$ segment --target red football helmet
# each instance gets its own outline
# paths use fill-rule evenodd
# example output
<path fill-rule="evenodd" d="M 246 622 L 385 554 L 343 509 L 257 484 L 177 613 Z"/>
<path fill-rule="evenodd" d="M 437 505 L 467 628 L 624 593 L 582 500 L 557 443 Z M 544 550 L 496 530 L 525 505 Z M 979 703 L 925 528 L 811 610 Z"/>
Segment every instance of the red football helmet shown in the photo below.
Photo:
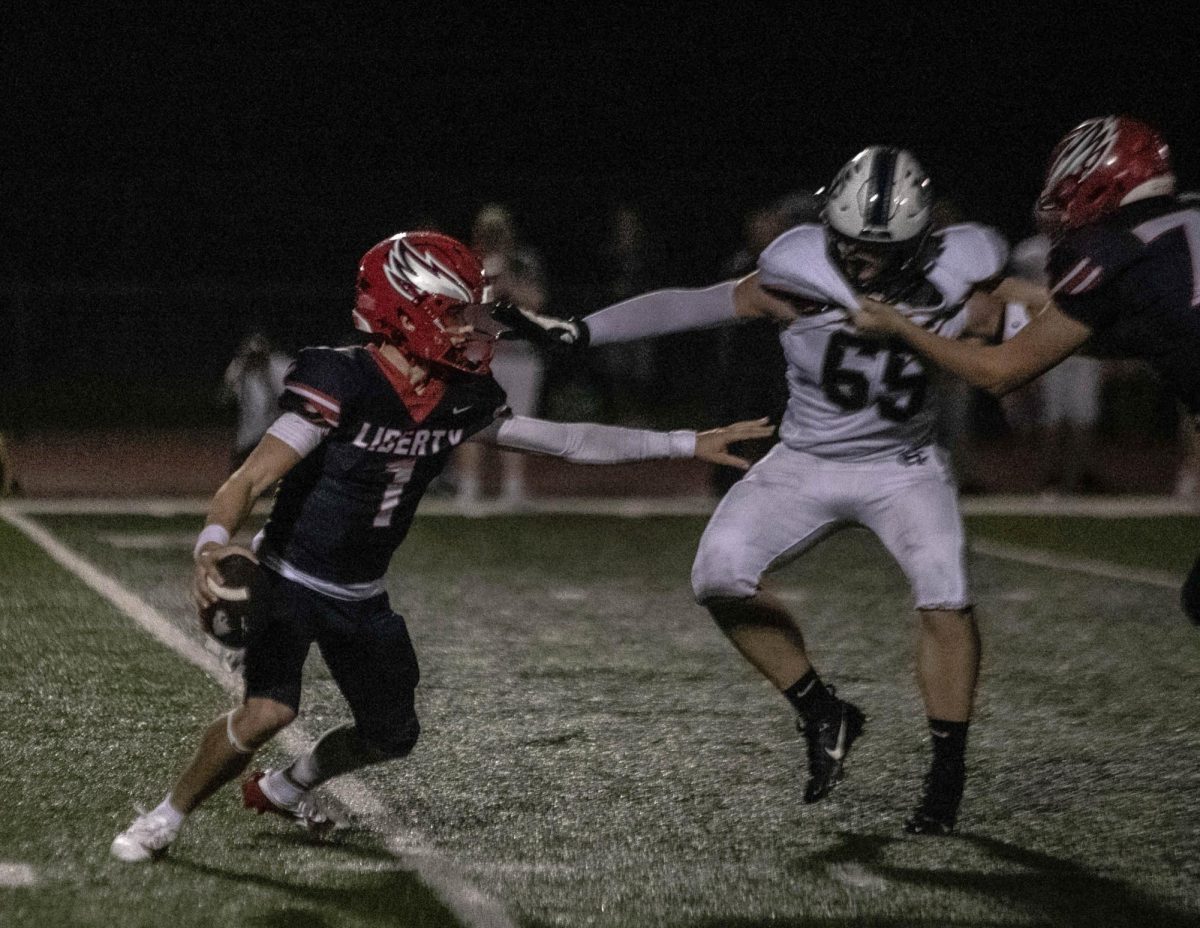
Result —
<path fill-rule="evenodd" d="M 1041 229 L 1051 234 L 1098 220 L 1125 204 L 1149 197 L 1174 193 L 1174 181 L 1167 144 L 1158 131 L 1141 121 L 1125 116 L 1109 116 L 1087 120 L 1070 131 L 1053 150 L 1044 186 L 1035 206 L 1035 216 Z"/>
<path fill-rule="evenodd" d="M 488 373 L 496 335 L 489 314 L 482 306 L 489 298 L 489 289 L 481 263 L 466 245 L 447 235 L 429 231 L 399 233 L 379 243 L 366 252 L 360 261 L 353 318 L 355 327 L 430 363 L 473 374 Z M 471 328 L 466 334 L 454 330 Z"/>

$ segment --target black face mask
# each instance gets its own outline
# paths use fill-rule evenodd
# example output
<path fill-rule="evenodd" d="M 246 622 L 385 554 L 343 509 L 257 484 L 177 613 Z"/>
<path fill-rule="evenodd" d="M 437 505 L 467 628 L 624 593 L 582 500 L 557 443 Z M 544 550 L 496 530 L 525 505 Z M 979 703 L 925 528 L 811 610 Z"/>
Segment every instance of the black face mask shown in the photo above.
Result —
<path fill-rule="evenodd" d="M 879 296 L 890 302 L 899 301 L 919 287 L 923 281 L 925 270 L 937 256 L 938 240 L 927 231 L 907 241 L 896 243 L 863 241 L 846 236 L 831 229 L 829 250 L 832 258 L 854 288 L 860 292 Z"/>

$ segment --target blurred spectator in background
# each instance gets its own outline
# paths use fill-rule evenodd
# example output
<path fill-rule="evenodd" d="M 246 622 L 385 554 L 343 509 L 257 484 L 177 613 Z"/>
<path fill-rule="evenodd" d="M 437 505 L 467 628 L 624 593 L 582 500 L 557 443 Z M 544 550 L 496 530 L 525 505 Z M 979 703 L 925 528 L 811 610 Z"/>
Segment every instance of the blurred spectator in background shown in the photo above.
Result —
<path fill-rule="evenodd" d="M 501 204 L 486 204 L 477 212 L 472 224 L 470 246 L 480 259 L 491 284 L 493 300 L 511 302 L 537 313 L 546 313 L 548 294 L 543 261 L 537 251 L 520 240 L 514 219 L 509 209 Z M 497 343 L 490 370 L 504 390 L 513 413 L 519 416 L 537 416 L 544 376 L 543 360 L 536 349 L 523 341 L 502 341 Z M 486 449 L 478 443 L 464 443 L 456 452 L 454 477 L 457 499 L 467 504 L 482 498 L 483 470 Z M 526 497 L 525 460 L 521 454 L 498 450 L 501 466 L 501 499 L 509 505 L 520 504 Z"/>
<path fill-rule="evenodd" d="M 719 415 L 751 419 L 766 417 L 775 425 L 781 421 L 788 399 L 786 366 L 777 323 L 766 319 L 751 319 L 739 325 L 717 329 L 719 389 L 718 393 Z M 820 221 L 820 196 L 799 192 L 749 210 L 743 217 L 741 244 L 720 268 L 721 279 L 737 278 L 755 272 L 761 251 L 781 234 L 797 224 Z M 718 495 L 723 495 L 744 473 L 734 468 L 717 466 L 712 471 L 711 486 Z M 779 438 L 776 434 L 738 450 L 752 461 L 761 458 Z"/>
<path fill-rule="evenodd" d="M 619 204 L 608 213 L 605 238 L 600 245 L 598 259 L 599 278 L 597 292 L 590 302 L 602 305 L 620 301 L 655 287 L 660 280 L 659 261 L 641 209 L 631 204 Z M 574 377 L 583 369 L 587 381 L 600 393 L 603 417 L 609 421 L 627 417 L 631 406 L 641 405 L 651 397 L 659 371 L 656 340 L 604 346 L 588 354 L 583 363 L 575 362 L 566 367 Z"/>
<path fill-rule="evenodd" d="M 968 494 L 983 492 L 986 488 L 985 483 L 979 476 L 970 453 L 970 438 L 977 432 L 989 433 L 994 432 L 998 423 L 1003 425 L 1003 412 L 995 401 L 984 393 L 956 378 L 948 376 L 936 368 L 929 368 L 927 372 L 932 386 L 931 397 L 937 405 L 936 431 L 939 443 L 946 449 L 961 493 Z M 932 228 L 936 231 L 968 220 L 957 201 L 943 197 L 936 200 L 932 208 Z"/>
<path fill-rule="evenodd" d="M 1197 428 L 1195 419 L 1180 402 L 1178 431 L 1182 454 L 1173 489 L 1174 496 L 1182 498 L 1200 498 L 1200 432 Z M 1186 191 L 1178 195 L 1178 202 L 1191 208 L 1200 207 L 1200 191 Z"/>
<path fill-rule="evenodd" d="M 230 470 L 237 470 L 279 415 L 278 400 L 283 391 L 283 381 L 293 359 L 285 353 L 276 349 L 266 335 L 260 332 L 253 332 L 245 337 L 224 373 L 219 398 L 223 404 L 236 404 L 239 413 Z"/>
<path fill-rule="evenodd" d="M 1040 466 L 1039 485 L 1042 491 L 1068 493 L 1095 492 L 1100 488 L 1092 469 L 1095 459 L 1105 361 L 1076 353 L 1044 373 L 1026 389 L 1035 391 L 1036 402 L 1032 407 Z M 1049 298 L 1046 264 L 1051 242 L 1045 234 L 1036 234 L 1016 243 L 1010 257 L 1009 275 L 1036 285 L 1038 289 L 1025 301 L 1028 312 L 1038 312 Z"/>
<path fill-rule="evenodd" d="M 4 436 L 0 433 L 0 498 L 20 493 L 20 489 L 16 479 L 11 457 L 5 443 Z"/>

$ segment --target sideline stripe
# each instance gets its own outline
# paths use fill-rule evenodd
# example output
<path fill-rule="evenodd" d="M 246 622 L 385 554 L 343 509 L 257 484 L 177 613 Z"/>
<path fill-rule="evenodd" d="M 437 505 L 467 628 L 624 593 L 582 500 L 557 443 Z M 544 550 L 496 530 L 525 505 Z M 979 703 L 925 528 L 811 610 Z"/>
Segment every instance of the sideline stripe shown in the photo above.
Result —
<path fill-rule="evenodd" d="M 0 507 L 0 517 L 23 533 L 61 566 L 115 606 L 154 638 L 213 677 L 226 689 L 235 694 L 240 691 L 240 678 L 225 668 L 220 659 L 182 631 L 147 602 L 63 544 L 42 527 L 5 505 Z M 502 904 L 469 884 L 447 861 L 422 844 L 417 834 L 387 836 L 386 847 L 406 869 L 411 869 L 418 877 L 460 921 L 472 928 L 516 928 Z M 373 818 L 387 818 L 387 808 L 360 780 L 348 775 L 324 787 L 354 812 Z M 289 727 L 279 737 L 286 750 L 296 753 L 307 749 L 313 743 Z"/>
<path fill-rule="evenodd" d="M 705 496 L 648 498 L 547 497 L 531 499 L 515 506 L 491 499 L 466 505 L 447 498 L 427 498 L 420 503 L 419 515 L 456 515 L 472 517 L 555 514 L 606 515 L 633 517 L 711 514 L 718 500 Z M 1070 516 L 1113 518 L 1176 516 L 1200 516 L 1200 500 L 1160 496 L 1076 496 L 1048 497 L 1025 495 L 1000 495 L 961 498 L 960 504 L 963 515 Z M 7 511 L 36 515 L 142 515 L 163 517 L 206 514 L 211 498 L 181 497 L 177 498 L 110 498 L 10 499 L 0 504 Z M 254 511 L 268 513 L 270 502 L 259 501 Z"/>
<path fill-rule="evenodd" d="M 1057 570 L 1065 570 L 1120 581 L 1139 583 L 1162 588 L 1176 590 L 1182 585 L 1183 579 L 1182 575 L 1165 571 L 1130 567 L 1108 561 L 1065 555 L 1048 550 L 1008 544 L 987 539 L 977 538 L 970 543 L 971 552 L 989 557 Z"/>

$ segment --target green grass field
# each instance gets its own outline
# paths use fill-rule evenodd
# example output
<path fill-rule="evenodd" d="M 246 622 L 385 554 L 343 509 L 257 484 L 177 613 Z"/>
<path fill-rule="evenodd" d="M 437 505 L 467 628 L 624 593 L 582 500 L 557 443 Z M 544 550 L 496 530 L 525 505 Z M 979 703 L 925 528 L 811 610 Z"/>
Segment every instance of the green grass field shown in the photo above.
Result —
<path fill-rule="evenodd" d="M 841 787 L 824 804 L 801 804 L 803 754 L 784 701 L 738 657 L 690 597 L 686 578 L 703 519 L 528 516 L 485 519 L 424 517 L 396 559 L 389 579 L 393 604 L 406 615 L 422 664 L 422 742 L 408 761 L 363 773 L 360 785 L 375 805 L 329 843 L 313 843 L 281 823 L 242 813 L 230 787 L 195 815 L 164 862 L 142 868 L 111 862 L 107 845 L 141 805 L 157 803 L 202 726 L 235 699 L 202 671 L 160 644 L 6 522 L 0 521 L 0 797 L 0 926 L 288 926 L 497 924 L 456 913 L 445 886 L 492 900 L 519 926 L 1082 926 L 1200 925 L 1200 711 L 1196 707 L 1200 634 L 1179 613 L 1174 589 L 979 556 L 972 564 L 986 652 L 959 835 L 947 840 L 909 838 L 898 827 L 917 794 L 928 747 L 912 669 L 913 626 L 904 578 L 870 535 L 846 531 L 772 579 L 774 588 L 797 610 L 822 674 L 868 711 L 870 722 Z M 193 635 L 184 593 L 196 517 L 45 515 L 36 524 Z M 1160 570 L 1185 571 L 1200 548 L 1200 518 L 1097 520 L 986 517 L 971 522 L 980 537 Z M 298 731 L 310 738 L 347 715 L 315 652 Z"/>

